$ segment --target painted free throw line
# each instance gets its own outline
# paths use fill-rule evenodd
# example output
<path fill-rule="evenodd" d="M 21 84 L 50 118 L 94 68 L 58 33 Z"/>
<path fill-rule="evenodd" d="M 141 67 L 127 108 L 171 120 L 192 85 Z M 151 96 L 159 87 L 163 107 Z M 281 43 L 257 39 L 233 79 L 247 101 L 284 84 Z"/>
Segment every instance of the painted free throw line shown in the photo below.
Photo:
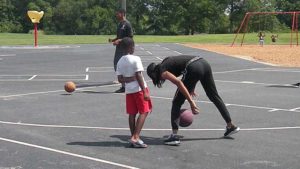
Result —
<path fill-rule="evenodd" d="M 17 125 L 22 126 L 40 127 L 59 128 L 67 128 L 86 129 L 91 129 L 110 130 L 129 130 L 129 128 L 125 128 L 119 127 L 120 128 L 112 127 L 101 127 L 85 126 L 81 126 L 55 125 L 38 124 L 24 123 L 18 122 L 14 122 L 0 121 L 1 124 Z M 253 131 L 272 130 L 279 130 L 296 129 L 300 129 L 300 126 L 292 126 L 290 127 L 274 127 L 256 128 L 241 128 L 242 131 Z M 223 131 L 226 129 L 188 129 L 182 128 L 179 130 L 184 131 Z M 158 129 L 144 128 L 143 131 L 169 131 L 172 129 Z"/>

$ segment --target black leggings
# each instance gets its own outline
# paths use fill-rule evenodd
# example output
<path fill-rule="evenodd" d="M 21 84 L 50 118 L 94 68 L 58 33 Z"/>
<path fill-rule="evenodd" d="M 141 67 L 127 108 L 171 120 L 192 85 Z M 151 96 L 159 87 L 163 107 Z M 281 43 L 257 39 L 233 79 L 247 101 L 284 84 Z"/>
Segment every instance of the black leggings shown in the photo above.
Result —
<path fill-rule="evenodd" d="M 223 101 L 219 95 L 218 94 L 213 77 L 211 68 L 208 62 L 204 59 L 200 59 L 191 63 L 187 68 L 187 72 L 183 81 L 184 84 L 188 91 L 190 92 L 194 90 L 197 83 L 200 79 L 200 81 L 208 97 L 215 105 L 221 114 L 223 118 L 226 122 L 227 123 L 231 122 L 231 118 L 229 113 Z M 186 99 L 182 93 L 177 89 L 172 103 L 171 116 L 171 121 L 172 129 L 178 129 L 178 119 L 180 115 L 180 110 L 182 106 Z"/>

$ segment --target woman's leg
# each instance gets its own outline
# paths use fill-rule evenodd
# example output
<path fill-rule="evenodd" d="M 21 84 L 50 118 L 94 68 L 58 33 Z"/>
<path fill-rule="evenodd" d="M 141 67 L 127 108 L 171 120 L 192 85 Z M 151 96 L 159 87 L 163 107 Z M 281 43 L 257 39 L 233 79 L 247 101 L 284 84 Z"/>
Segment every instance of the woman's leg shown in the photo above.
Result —
<path fill-rule="evenodd" d="M 173 134 L 176 134 L 178 130 L 178 125 L 180 113 L 180 110 L 186 99 L 182 93 L 181 93 L 178 88 L 173 99 L 171 113 L 171 123 L 173 131 Z M 185 78 L 183 81 L 183 83 L 189 92 L 193 91 L 198 81 L 197 79 L 193 79 L 189 74 L 186 74 Z"/>
<path fill-rule="evenodd" d="M 208 97 L 215 105 L 228 125 L 231 125 L 231 118 L 229 113 L 223 101 L 219 95 L 214 81 L 211 68 L 209 64 L 203 59 L 201 62 L 202 62 L 203 73 L 204 73 L 202 78 L 200 80 L 203 87 Z"/>
<path fill-rule="evenodd" d="M 177 125 L 179 125 L 179 121 L 180 111 L 181 107 L 185 100 L 185 98 L 181 92 L 177 89 L 174 97 L 172 102 L 171 115 L 171 123 L 173 134 L 177 134 L 179 126 Z"/>

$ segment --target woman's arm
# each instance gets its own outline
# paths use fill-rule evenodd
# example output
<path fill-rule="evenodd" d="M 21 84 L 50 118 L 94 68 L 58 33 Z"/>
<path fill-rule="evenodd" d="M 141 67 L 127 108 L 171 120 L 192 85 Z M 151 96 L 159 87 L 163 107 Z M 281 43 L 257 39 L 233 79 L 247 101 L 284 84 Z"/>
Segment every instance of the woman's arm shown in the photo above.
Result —
<path fill-rule="evenodd" d="M 161 76 L 162 78 L 170 81 L 178 87 L 179 91 L 183 94 L 190 104 L 192 110 L 194 114 L 198 114 L 199 113 L 199 109 L 196 105 L 194 101 L 192 99 L 191 94 L 190 96 L 189 92 L 181 80 L 177 79 L 178 78 L 171 73 L 167 71 L 166 71 L 161 74 Z"/>

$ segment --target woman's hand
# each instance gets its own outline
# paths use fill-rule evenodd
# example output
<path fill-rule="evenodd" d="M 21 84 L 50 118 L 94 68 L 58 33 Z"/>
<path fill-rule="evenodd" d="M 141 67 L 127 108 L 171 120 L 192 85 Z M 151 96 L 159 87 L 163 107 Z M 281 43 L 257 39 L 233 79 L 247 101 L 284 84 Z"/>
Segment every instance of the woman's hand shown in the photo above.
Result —
<path fill-rule="evenodd" d="M 194 115 L 195 115 L 199 114 L 200 110 L 199 109 L 193 100 L 190 104 L 191 108 L 192 111 Z"/>

